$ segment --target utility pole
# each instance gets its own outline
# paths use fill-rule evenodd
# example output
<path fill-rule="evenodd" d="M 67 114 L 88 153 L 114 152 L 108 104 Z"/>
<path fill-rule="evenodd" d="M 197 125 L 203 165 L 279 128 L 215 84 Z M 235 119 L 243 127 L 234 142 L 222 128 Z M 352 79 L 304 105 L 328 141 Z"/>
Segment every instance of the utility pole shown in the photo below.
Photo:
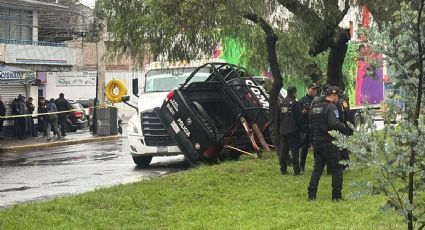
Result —
<path fill-rule="evenodd" d="M 98 125 L 97 112 L 99 105 L 103 105 L 105 102 L 104 90 L 105 88 L 105 75 L 106 69 L 104 56 L 105 54 L 105 48 L 104 37 L 103 32 L 99 24 L 99 22 L 96 17 L 95 21 L 97 33 L 96 48 L 97 67 L 96 82 L 96 97 L 94 103 L 93 126 L 93 134 L 98 135 Z"/>
<path fill-rule="evenodd" d="M 99 104 L 104 104 L 105 102 L 105 77 L 106 73 L 105 54 L 105 47 L 104 36 L 102 31 L 100 31 L 99 34 L 99 40 L 98 40 L 96 45 L 97 51 L 97 68 L 98 82 L 97 97 L 99 101 Z"/>

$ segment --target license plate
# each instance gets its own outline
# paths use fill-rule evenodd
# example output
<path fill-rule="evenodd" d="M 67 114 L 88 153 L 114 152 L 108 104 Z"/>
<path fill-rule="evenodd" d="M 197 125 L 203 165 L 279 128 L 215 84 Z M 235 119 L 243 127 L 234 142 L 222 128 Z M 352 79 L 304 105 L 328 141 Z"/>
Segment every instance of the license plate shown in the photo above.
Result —
<path fill-rule="evenodd" d="M 165 146 L 158 146 L 157 148 L 157 152 L 160 153 L 167 153 L 168 152 L 168 148 Z"/>

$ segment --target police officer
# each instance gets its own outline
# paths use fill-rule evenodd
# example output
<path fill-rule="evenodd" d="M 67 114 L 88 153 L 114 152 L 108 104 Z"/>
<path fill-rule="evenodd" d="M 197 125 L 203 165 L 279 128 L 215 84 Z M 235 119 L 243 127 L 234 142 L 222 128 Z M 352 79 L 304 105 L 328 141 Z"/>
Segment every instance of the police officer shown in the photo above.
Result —
<path fill-rule="evenodd" d="M 289 157 L 289 149 L 291 152 L 294 175 L 300 175 L 299 157 L 300 139 L 301 115 L 301 108 L 299 104 L 296 100 L 297 91 L 295 87 L 289 87 L 287 91 L 288 94 L 282 102 L 281 104 L 280 119 L 280 143 L 279 147 L 280 149 L 279 154 L 280 152 L 279 160 L 281 173 L 282 175 L 287 174 L 287 161 Z"/>
<path fill-rule="evenodd" d="M 72 108 L 71 104 L 64 98 L 64 94 L 60 92 L 58 100 L 57 98 L 55 102 L 57 108 L 59 112 L 71 110 Z M 68 115 L 69 114 L 65 112 L 63 113 L 59 113 L 58 116 L 58 121 L 60 128 L 61 135 L 62 137 L 66 136 L 67 121 L 66 120 Z"/>
<path fill-rule="evenodd" d="M 343 174 L 342 165 L 338 164 L 341 158 L 337 147 L 332 144 L 332 138 L 327 131 L 336 130 L 346 134 L 347 129 L 344 123 L 339 120 L 339 113 L 336 104 L 339 100 L 341 93 L 339 89 L 331 86 L 326 89 L 325 96 L 320 98 L 312 105 L 310 113 L 310 129 L 314 153 L 314 158 L 315 162 L 308 189 L 308 196 L 309 200 L 315 200 L 319 181 L 325 166 L 327 163 L 331 170 L 332 176 L 332 198 L 334 201 L 338 201 L 342 199 L 342 194 Z"/>
<path fill-rule="evenodd" d="M 303 173 L 305 169 L 305 165 L 308 152 L 311 143 L 310 139 L 309 124 L 309 113 L 312 102 L 317 93 L 317 86 L 315 83 L 311 83 L 313 84 L 308 85 L 307 94 L 303 97 L 301 98 L 299 102 L 301 106 L 302 112 L 302 122 L 303 126 L 301 132 L 302 130 L 302 134 L 301 136 L 302 140 L 302 144 L 300 158 L 300 163 L 301 173 Z"/>
<path fill-rule="evenodd" d="M 352 135 L 353 130 L 350 129 L 352 128 L 348 128 L 349 126 L 347 125 L 351 118 L 350 117 L 350 112 L 349 99 L 347 95 L 346 94 L 342 94 L 338 103 L 337 102 L 337 106 L 339 114 L 339 120 L 345 124 L 347 128 L 348 129 L 346 134 L 348 135 Z M 345 161 L 349 161 L 349 153 L 347 149 L 343 149 L 339 151 L 341 155 L 341 160 Z M 345 164 L 343 167 L 344 170 L 348 168 L 348 164 Z"/>
<path fill-rule="evenodd" d="M 2 116 L 2 117 L 6 115 L 6 110 L 7 112 L 4 102 L 2 100 L 1 94 L 0 96 L 0 116 Z M 0 118 L 0 132 L 2 135 L 2 133 L 4 118 Z M 0 140 L 4 139 L 2 138 L 4 137 L 0 136 Z"/>

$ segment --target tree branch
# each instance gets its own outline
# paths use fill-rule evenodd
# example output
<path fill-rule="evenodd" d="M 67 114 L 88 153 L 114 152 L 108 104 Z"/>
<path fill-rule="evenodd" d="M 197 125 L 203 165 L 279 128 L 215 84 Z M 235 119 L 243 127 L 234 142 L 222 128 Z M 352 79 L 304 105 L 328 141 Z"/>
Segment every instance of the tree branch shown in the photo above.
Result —
<path fill-rule="evenodd" d="M 319 17 L 319 15 L 311 8 L 306 5 L 302 4 L 299 0 L 277 0 L 281 5 L 290 11 L 296 16 L 298 17 L 308 24 L 308 20 L 309 21 L 313 24 L 318 25 L 322 25 L 323 23 L 323 19 Z"/>
<path fill-rule="evenodd" d="M 343 15 L 345 16 L 348 12 L 348 11 L 350 8 L 350 0 L 345 0 L 344 4 L 344 8 L 342 12 Z"/>
<path fill-rule="evenodd" d="M 260 26 L 266 34 L 268 36 L 275 36 L 277 37 L 273 29 L 264 19 L 253 13 L 247 13 L 243 15 L 244 18 Z"/>

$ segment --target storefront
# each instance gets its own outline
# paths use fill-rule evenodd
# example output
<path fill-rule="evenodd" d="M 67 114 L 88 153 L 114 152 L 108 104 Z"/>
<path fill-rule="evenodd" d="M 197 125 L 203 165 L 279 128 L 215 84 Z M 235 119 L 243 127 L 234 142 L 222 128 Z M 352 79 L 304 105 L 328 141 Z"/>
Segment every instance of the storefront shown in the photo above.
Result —
<path fill-rule="evenodd" d="M 35 74 L 33 71 L 12 66 L 0 65 L 0 95 L 6 107 L 7 111 L 7 116 L 12 114 L 12 110 L 11 105 L 14 99 L 18 97 L 18 95 L 22 95 L 26 97 L 33 97 L 33 104 L 37 106 L 38 102 L 38 87 L 33 85 L 35 78 Z M 6 119 L 4 123 L 3 131 L 0 135 L 6 137 L 10 137 L 14 135 L 13 119 Z"/>

